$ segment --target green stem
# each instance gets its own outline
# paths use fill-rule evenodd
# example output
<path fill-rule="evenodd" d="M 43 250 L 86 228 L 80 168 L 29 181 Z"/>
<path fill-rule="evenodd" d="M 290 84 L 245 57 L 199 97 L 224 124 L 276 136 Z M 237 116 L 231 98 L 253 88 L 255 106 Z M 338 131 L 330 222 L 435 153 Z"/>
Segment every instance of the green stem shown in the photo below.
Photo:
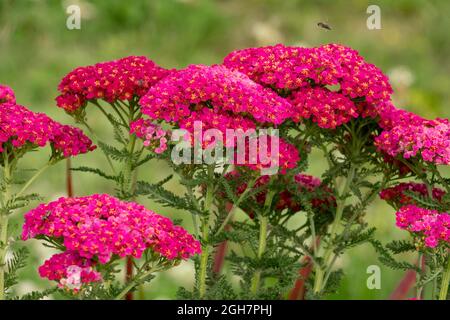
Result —
<path fill-rule="evenodd" d="M 416 288 L 416 298 L 420 300 L 421 300 L 422 296 L 422 294 L 423 286 L 418 287 L 417 285 Z M 421 270 L 422 268 L 422 261 L 423 255 L 420 251 L 418 254 L 418 266 Z M 415 281 L 419 281 L 420 279 L 420 274 L 418 273 L 416 273 L 417 280 Z"/>
<path fill-rule="evenodd" d="M 95 131 L 91 128 L 87 122 L 83 120 L 81 122 L 89 131 L 98 144 L 99 140 L 100 141 L 99 137 L 96 135 Z M 116 174 L 116 172 L 113 164 L 112 161 L 109 156 L 106 152 L 103 152 L 111 169 L 112 169 L 113 174 Z M 109 121 L 109 118 L 108 119 Z"/>
<path fill-rule="evenodd" d="M 43 172 L 51 166 L 51 163 L 49 162 L 36 172 L 35 175 L 32 176 L 22 188 L 14 197 L 17 198 L 21 196 L 31 185 Z"/>
<path fill-rule="evenodd" d="M 275 195 L 275 190 L 269 190 L 265 200 L 264 207 L 263 215 L 259 215 L 260 228 L 259 233 L 259 243 L 257 255 L 258 260 L 260 260 L 265 252 L 267 240 L 268 222 L 268 215 L 273 199 Z M 257 270 L 254 275 L 251 282 L 251 293 L 255 296 L 258 292 L 260 284 L 261 274 L 261 270 Z M 269 189 L 271 184 L 273 177 L 269 183 Z"/>
<path fill-rule="evenodd" d="M 4 202 L 4 207 L 0 212 L 0 300 L 5 300 L 5 283 L 6 261 L 6 255 L 8 247 L 7 240 L 8 242 L 8 225 L 9 213 L 7 209 L 8 203 L 10 199 L 11 170 L 8 160 L 8 156 L 6 152 L 4 154 L 4 185 L 5 191 L 3 196 Z"/>
<path fill-rule="evenodd" d="M 319 265 L 316 266 L 316 267 L 314 283 L 313 292 L 317 294 L 321 292 L 322 290 L 322 284 L 324 280 L 324 272 L 321 266 Z"/>
<path fill-rule="evenodd" d="M 0 218 L 0 300 L 4 300 L 5 298 L 5 281 L 6 263 L 7 243 L 8 221 L 8 216 L 3 214 Z"/>
<path fill-rule="evenodd" d="M 231 209 L 228 213 L 226 217 L 221 225 L 217 231 L 216 234 L 217 235 L 224 229 L 230 220 L 233 216 L 235 212 L 239 207 L 239 206 L 244 199 L 245 199 L 247 195 L 252 189 L 257 180 L 257 178 L 251 180 L 244 191 L 236 201 L 233 205 Z"/>
<path fill-rule="evenodd" d="M 439 296 L 439 300 L 446 300 L 447 298 L 448 291 L 450 279 L 450 256 L 446 259 L 448 259 L 447 263 L 447 267 L 443 275 L 441 285 Z"/>
<path fill-rule="evenodd" d="M 128 143 L 126 147 L 129 156 L 123 167 L 122 171 L 123 177 L 122 190 L 122 194 L 128 199 L 128 195 L 134 193 L 132 181 L 133 169 L 134 164 L 133 159 L 134 152 L 136 145 L 136 135 L 131 134 L 128 127 Z M 128 117 L 128 125 L 133 121 L 135 113 L 134 107 L 130 103 L 130 107 Z"/>
<path fill-rule="evenodd" d="M 123 300 L 123 299 L 131 290 L 137 286 L 141 280 L 142 279 L 150 275 L 150 274 L 160 270 L 161 269 L 153 268 L 146 272 L 142 272 L 137 275 L 136 276 L 133 280 L 129 282 L 126 286 L 114 299 L 115 300 Z"/>
<path fill-rule="evenodd" d="M 204 297 L 206 292 L 206 280 L 208 261 L 210 247 L 208 243 L 209 229 L 210 221 L 212 214 L 212 207 L 214 187 L 212 181 L 214 173 L 214 167 L 208 167 L 208 173 L 209 179 L 205 201 L 205 209 L 208 213 L 208 215 L 201 218 L 202 226 L 201 224 L 202 238 L 202 251 L 200 263 L 199 278 L 199 286 L 198 284 L 199 292 L 199 296 L 201 300 Z"/>
<path fill-rule="evenodd" d="M 339 195 L 337 201 L 337 205 L 335 218 L 332 224 L 329 238 L 331 243 L 332 242 L 337 233 L 337 230 L 341 222 L 343 214 L 344 209 L 346 205 L 346 201 L 348 193 L 350 189 L 351 183 L 353 182 L 356 171 L 356 169 L 352 164 L 349 170 L 345 184 L 342 191 Z M 316 266 L 317 270 L 316 270 L 314 286 L 314 293 L 318 294 L 322 291 L 325 284 L 324 278 L 325 274 L 324 270 L 329 269 L 328 268 L 329 262 L 328 262 L 330 258 L 333 253 L 334 248 L 330 245 L 323 255 L 323 262 L 325 265 L 325 269 L 320 266 Z"/>
<path fill-rule="evenodd" d="M 259 240 L 258 253 L 257 255 L 258 259 L 261 259 L 264 253 L 266 246 L 267 236 L 268 218 L 264 216 L 260 216 L 260 225 Z M 256 295 L 258 291 L 260 282 L 261 274 L 261 270 L 257 270 L 254 275 L 252 279 L 251 286 L 251 294 Z"/>
<path fill-rule="evenodd" d="M 432 299 L 433 301 L 436 297 L 437 283 L 437 277 L 434 277 L 432 284 Z M 434 254 L 433 256 L 433 261 L 435 267 L 437 263 L 436 259 L 436 257 Z"/>
<path fill-rule="evenodd" d="M 129 194 L 133 193 L 132 186 L 131 188 L 132 184 L 133 164 L 134 166 L 133 159 L 134 150 L 136 143 L 136 136 L 130 134 L 129 138 L 129 142 L 127 146 L 127 149 L 129 156 L 124 166 L 123 171 L 123 176 L 122 193 L 127 199 Z"/>

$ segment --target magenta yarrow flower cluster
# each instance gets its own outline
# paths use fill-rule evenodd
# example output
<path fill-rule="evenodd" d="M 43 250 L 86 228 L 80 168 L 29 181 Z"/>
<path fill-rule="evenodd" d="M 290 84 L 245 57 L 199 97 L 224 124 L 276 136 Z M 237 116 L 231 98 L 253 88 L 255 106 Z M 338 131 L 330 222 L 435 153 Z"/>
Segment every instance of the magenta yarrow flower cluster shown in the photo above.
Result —
<path fill-rule="evenodd" d="M 43 265 L 39 267 L 39 274 L 42 278 L 46 278 L 52 281 L 57 281 L 60 288 L 67 289 L 76 293 L 85 285 L 92 283 L 101 281 L 102 279 L 101 274 L 93 269 L 94 263 L 92 260 L 80 257 L 76 251 L 67 251 L 66 252 L 55 254 L 52 257 L 45 261 Z"/>
<path fill-rule="evenodd" d="M 208 124 L 211 124 L 211 128 L 222 128 L 222 122 L 229 124 L 232 118 L 240 124 L 247 124 L 243 119 L 248 119 L 258 123 L 280 124 L 290 116 L 291 112 L 290 104 L 285 100 L 279 97 L 273 92 L 264 88 L 252 81 L 246 76 L 238 72 L 232 71 L 223 66 L 217 66 L 191 65 L 185 69 L 177 71 L 162 80 L 150 89 L 146 95 L 139 101 L 142 106 L 142 112 L 155 120 L 163 120 L 170 123 L 179 123 L 179 128 L 189 129 L 191 125 L 187 125 L 183 122 L 189 121 L 192 116 L 196 119 L 201 120 Z M 215 116 L 210 112 L 198 112 L 205 108 L 210 109 L 214 112 Z"/>
<path fill-rule="evenodd" d="M 427 120 L 414 113 L 410 112 L 406 110 L 396 108 L 391 102 L 380 105 L 378 112 L 378 125 L 383 129 L 387 131 L 392 129 L 398 126 L 420 126 Z"/>
<path fill-rule="evenodd" d="M 14 91 L 9 87 L 4 85 L 0 84 L 0 104 L 5 103 L 11 103 L 15 104 L 16 102 Z"/>
<path fill-rule="evenodd" d="M 254 171 L 277 168 L 280 174 L 286 174 L 288 170 L 296 168 L 300 159 L 299 152 L 295 146 L 276 136 L 266 135 L 258 136 L 251 137 L 245 140 L 245 156 L 243 159 L 239 159 L 239 149 L 235 154 L 235 160 L 236 166 L 246 167 Z M 277 147 L 276 152 L 272 152 L 272 147 Z M 252 152 L 253 150 L 257 152 Z"/>
<path fill-rule="evenodd" d="M 104 264 L 108 262 L 114 257 L 122 258 L 128 256 L 140 258 L 147 248 L 169 260 L 186 259 L 200 252 L 200 244 L 183 228 L 175 225 L 167 218 L 157 214 L 136 203 L 121 201 L 109 195 L 103 194 L 96 194 L 90 196 L 74 198 L 62 198 L 47 204 L 42 204 L 25 215 L 25 221 L 23 229 L 22 238 L 24 240 L 41 236 L 45 236 L 61 242 L 68 251 L 76 253 L 80 257 Z"/>
<path fill-rule="evenodd" d="M 185 69 L 174 72 L 153 86 L 146 95 L 141 98 L 142 112 L 155 121 L 164 121 L 195 135 L 196 129 L 195 123 L 201 123 L 201 130 L 215 129 L 222 132 L 223 144 L 228 147 L 233 147 L 236 143 L 235 139 L 227 139 L 227 129 L 242 130 L 255 129 L 259 125 L 279 125 L 291 116 L 291 107 L 288 101 L 280 97 L 272 91 L 257 84 L 241 73 L 230 70 L 223 66 L 214 66 L 192 65 Z M 275 165 L 280 167 L 282 172 L 295 167 L 299 159 L 298 153 L 294 146 L 279 138 L 279 150 Z M 237 164 L 247 166 L 254 170 L 260 170 L 269 166 L 264 164 L 262 160 L 253 158 Z M 216 142 L 210 137 L 202 141 L 202 147 L 206 148 L 214 146 Z"/>
<path fill-rule="evenodd" d="M 442 165 L 450 165 L 450 122 L 446 119 L 436 119 L 434 120 L 423 120 L 421 124 L 402 124 L 394 126 L 392 129 L 383 131 L 375 140 L 375 144 L 379 150 L 394 157 L 399 156 L 405 159 L 409 159 L 414 157 L 419 156 L 426 162 Z"/>
<path fill-rule="evenodd" d="M 296 106 L 296 111 L 293 119 L 296 122 L 306 119 L 312 118 L 313 122 L 317 124 L 319 127 L 327 129 L 333 129 L 348 122 L 352 119 L 358 117 L 358 111 L 356 105 L 347 97 L 339 93 L 334 92 L 322 87 L 314 87 L 312 88 L 306 88 L 293 93 L 291 99 L 292 104 Z"/>
<path fill-rule="evenodd" d="M 66 158 L 91 151 L 95 149 L 91 141 L 80 129 L 70 126 L 61 124 L 53 120 L 43 113 L 35 113 L 23 106 L 10 103 L 3 103 L 0 108 L 0 152 L 4 151 L 5 143 L 10 142 L 14 148 L 18 149 L 30 145 L 33 147 L 42 147 L 49 144 Z"/>
<path fill-rule="evenodd" d="M 167 150 L 167 144 L 169 137 L 169 132 L 165 130 L 160 126 L 153 123 L 148 119 L 140 119 L 130 124 L 130 133 L 135 135 L 143 140 L 143 146 L 148 147 L 156 153 L 160 154 Z"/>
<path fill-rule="evenodd" d="M 224 65 L 232 69 L 242 72 L 258 83 L 275 90 L 281 94 L 292 98 L 291 102 L 294 107 L 294 119 L 298 121 L 312 116 L 312 120 L 322 127 L 332 129 L 351 120 L 358 115 L 365 116 L 369 115 L 376 116 L 378 106 L 389 101 L 392 90 L 387 78 L 377 67 L 364 61 L 357 51 L 337 44 L 331 44 L 313 48 L 289 47 L 279 44 L 280 45 L 258 48 L 250 48 L 233 52 L 224 59 Z M 339 86 L 338 91 L 332 91 L 325 86 Z"/>
<path fill-rule="evenodd" d="M 389 188 L 384 189 L 380 193 L 380 198 L 384 200 L 397 206 L 403 206 L 409 204 L 417 204 L 415 200 L 409 195 L 405 193 L 408 191 L 414 193 L 423 197 L 429 197 L 429 193 L 426 185 L 422 183 L 409 182 L 405 182 Z M 432 198 L 440 202 L 442 198 L 446 193 L 444 190 L 435 187 L 431 189 Z"/>
<path fill-rule="evenodd" d="M 125 101 L 129 101 L 136 97 L 140 97 L 146 93 L 151 86 L 170 73 L 170 71 L 156 65 L 153 61 L 141 56 L 131 56 L 117 60 L 95 64 L 96 65 L 77 68 L 64 77 L 58 88 L 61 93 L 57 98 L 57 105 L 70 113 L 74 113 L 79 109 L 85 106 L 87 101 L 99 99 L 112 103 L 118 100 Z"/>
<path fill-rule="evenodd" d="M 431 210 L 418 207 L 414 205 L 408 205 L 401 208 L 396 214 L 396 223 L 399 228 L 409 231 L 418 238 L 419 242 L 430 248 L 435 248 L 441 243 L 448 246 L 450 243 L 450 215 L 447 213 L 442 213 L 435 210 Z"/>

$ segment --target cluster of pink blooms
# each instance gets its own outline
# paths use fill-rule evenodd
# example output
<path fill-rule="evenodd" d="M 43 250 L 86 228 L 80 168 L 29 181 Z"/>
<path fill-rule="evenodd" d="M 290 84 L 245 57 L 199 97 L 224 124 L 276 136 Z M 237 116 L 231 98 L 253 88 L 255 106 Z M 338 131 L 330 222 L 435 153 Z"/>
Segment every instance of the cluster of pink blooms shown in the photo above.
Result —
<path fill-rule="evenodd" d="M 427 120 L 414 113 L 410 112 L 406 110 L 396 108 L 393 104 L 389 102 L 390 103 L 381 104 L 377 113 L 378 117 L 378 124 L 382 129 L 386 130 L 390 130 L 398 126 L 420 126 Z"/>
<path fill-rule="evenodd" d="M 234 142 L 227 140 L 227 129 L 240 130 L 244 131 L 255 129 L 256 125 L 254 121 L 248 118 L 237 115 L 225 113 L 221 113 L 209 108 L 200 106 L 199 109 L 191 112 L 189 117 L 181 119 L 177 122 L 179 127 L 195 134 L 195 123 L 201 124 L 202 130 L 215 129 L 221 132 L 225 145 L 230 147 L 234 145 Z M 203 145 L 213 147 L 214 145 L 208 137 L 204 137 Z"/>
<path fill-rule="evenodd" d="M 171 72 L 158 66 L 152 61 L 145 57 L 137 56 L 131 56 L 117 60 L 95 64 L 95 65 L 77 68 L 64 77 L 58 88 L 61 94 L 57 99 L 57 105 L 70 113 L 74 112 L 85 105 L 88 100 L 100 99 L 112 103 L 118 100 L 125 101 L 129 101 L 136 97 L 140 97 L 146 93 L 150 87 Z"/>
<path fill-rule="evenodd" d="M 348 122 L 353 118 L 357 118 L 358 116 L 357 108 L 353 101 L 347 97 L 339 93 L 333 92 L 323 87 L 309 87 L 293 93 L 291 99 L 293 105 L 296 106 L 294 118 L 294 121 L 298 122 L 302 120 L 311 118 L 319 127 L 327 129 L 333 129 Z"/>
<path fill-rule="evenodd" d="M 0 84 L 0 104 L 5 103 L 11 103 L 15 104 L 16 102 L 14 91 L 9 87 L 4 85 Z"/>
<path fill-rule="evenodd" d="M 285 174 L 290 169 L 296 168 L 300 159 L 299 152 L 295 146 L 276 136 L 267 135 L 265 136 L 255 136 L 245 140 L 245 159 L 239 159 L 239 148 L 237 149 L 235 157 L 237 166 L 242 166 L 247 167 L 252 170 L 260 170 L 277 168 L 281 174 Z M 272 152 L 272 147 L 277 148 L 277 152 Z"/>
<path fill-rule="evenodd" d="M 130 125 L 130 133 L 134 134 L 145 141 L 143 143 L 145 147 L 150 147 L 155 153 L 160 154 L 167 150 L 168 132 L 160 127 L 161 126 L 154 124 L 151 120 L 142 118 L 137 120 Z"/>
<path fill-rule="evenodd" d="M 322 183 L 322 182 L 319 178 L 305 174 L 298 174 L 294 176 L 294 180 L 298 188 L 298 193 L 316 193 L 317 195 L 310 200 L 310 205 L 316 210 L 323 212 L 327 211 L 331 207 L 336 207 L 336 200 L 330 188 Z M 278 193 L 277 197 L 277 201 L 274 207 L 274 209 L 280 212 L 286 209 L 293 213 L 297 212 L 305 208 L 303 205 L 293 198 L 292 192 L 285 190 Z M 270 180 L 270 176 L 265 175 L 258 178 L 253 188 L 258 188 L 267 185 Z M 267 192 L 263 191 L 256 195 L 256 201 L 262 205 L 265 203 Z M 225 176 L 226 179 L 231 180 L 238 180 L 241 174 L 237 171 L 232 171 Z M 236 192 L 239 197 L 247 188 L 247 183 L 245 182 L 237 185 Z M 248 214 L 252 216 L 252 212 Z"/>
<path fill-rule="evenodd" d="M 64 288 L 76 292 L 80 290 L 83 285 L 95 282 L 101 281 L 102 278 L 100 273 L 94 270 L 94 265 L 93 261 L 79 256 L 75 251 L 66 251 L 66 252 L 55 254 L 49 259 L 45 261 L 43 265 L 39 267 L 39 274 L 42 278 L 46 278 L 52 281 L 57 281 L 60 288 Z"/>
<path fill-rule="evenodd" d="M 410 123 L 403 123 L 396 125 L 391 129 L 383 131 L 379 136 L 375 138 L 375 144 L 379 150 L 384 152 L 389 155 L 395 157 L 401 155 L 405 160 L 419 155 L 424 161 L 436 164 L 450 165 L 450 123 L 447 119 L 423 120 L 418 125 L 419 119 Z"/>
<path fill-rule="evenodd" d="M 95 149 L 91 141 L 80 129 L 70 126 L 61 124 L 53 120 L 43 113 L 35 113 L 23 106 L 10 102 L 1 104 L 0 113 L 0 152 L 4 152 L 4 144 L 9 141 L 14 148 L 21 148 L 29 144 L 33 146 L 43 147 L 49 142 L 55 150 L 59 152 L 65 157 L 73 156 L 91 151 Z"/>
<path fill-rule="evenodd" d="M 192 65 L 185 69 L 177 71 L 163 79 L 149 90 L 147 94 L 141 98 L 142 112 L 154 119 L 163 120 L 170 123 L 174 122 L 179 124 L 180 128 L 189 129 L 193 120 L 201 120 L 215 128 L 220 128 L 224 125 L 232 125 L 232 119 L 240 126 L 254 126 L 251 121 L 243 120 L 248 119 L 262 123 L 279 124 L 291 116 L 291 106 L 287 101 L 279 97 L 273 92 L 255 83 L 243 74 L 230 70 L 223 66 L 214 66 Z M 204 112 L 205 107 L 212 111 Z"/>
<path fill-rule="evenodd" d="M 109 262 L 114 257 L 122 257 L 131 256 L 139 259 L 147 248 L 170 260 L 177 259 L 186 259 L 195 254 L 200 253 L 200 243 L 193 238 L 185 229 L 172 223 L 170 219 L 157 214 L 136 203 L 121 201 L 109 195 L 103 194 L 96 194 L 90 196 L 74 198 L 62 198 L 47 204 L 42 204 L 25 215 L 25 221 L 23 229 L 22 238 L 24 240 L 40 236 L 46 236 L 61 242 L 68 251 L 74 252 L 81 258 L 97 261 L 102 264 Z"/>
<path fill-rule="evenodd" d="M 278 45 L 259 48 L 250 48 L 233 52 L 224 59 L 224 65 L 231 69 L 239 71 L 247 75 L 256 82 L 271 88 L 284 95 L 294 94 L 293 104 L 296 110 L 294 117 L 298 120 L 303 116 L 319 115 L 317 108 L 321 112 L 320 117 L 313 117 L 313 121 L 317 121 L 323 128 L 334 128 L 358 115 L 364 116 L 377 114 L 375 110 L 381 105 L 389 101 L 392 90 L 387 78 L 377 67 L 364 61 L 357 51 L 347 47 L 335 44 L 329 44 L 314 48 L 287 47 L 280 44 Z M 324 87 L 339 85 L 339 90 L 330 95 Z M 320 93 L 319 101 L 315 103 L 304 103 L 308 96 L 312 98 Z M 354 102 L 350 99 L 363 99 L 363 103 L 356 101 Z M 311 88 L 323 88 L 318 91 L 311 91 Z M 321 103 L 328 106 L 319 106 Z"/>
<path fill-rule="evenodd" d="M 406 183 L 401 183 L 393 187 L 387 188 L 380 192 L 380 198 L 388 202 L 400 207 L 408 204 L 417 204 L 415 200 L 404 192 L 408 191 L 412 192 L 421 196 L 428 197 L 429 193 L 425 184 L 421 183 L 408 182 Z M 432 188 L 431 193 L 434 200 L 440 201 L 446 193 L 445 191 L 439 188 Z"/>
<path fill-rule="evenodd" d="M 431 210 L 418 207 L 414 205 L 408 205 L 401 208 L 396 214 L 396 223 L 399 228 L 406 230 L 423 239 L 425 246 L 432 248 L 437 247 L 441 242 L 449 244 L 450 242 L 450 215 L 447 213 L 441 213 L 435 210 Z"/>

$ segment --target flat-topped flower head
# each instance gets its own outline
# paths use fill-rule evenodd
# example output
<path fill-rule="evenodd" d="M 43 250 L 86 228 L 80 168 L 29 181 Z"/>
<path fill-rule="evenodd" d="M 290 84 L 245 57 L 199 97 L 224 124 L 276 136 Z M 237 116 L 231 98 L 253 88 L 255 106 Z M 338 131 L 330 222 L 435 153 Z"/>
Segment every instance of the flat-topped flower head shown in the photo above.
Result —
<path fill-rule="evenodd" d="M 117 60 L 100 63 L 90 66 L 76 68 L 63 78 L 58 88 L 61 94 L 56 100 L 58 106 L 70 113 L 78 112 L 76 111 L 85 106 L 89 100 L 103 100 L 112 103 L 118 100 L 127 101 L 140 97 L 146 93 L 151 86 L 170 73 L 170 71 L 156 65 L 153 61 L 141 56 L 131 56 Z"/>
<path fill-rule="evenodd" d="M 415 157 L 420 157 L 426 162 L 441 165 L 450 165 L 450 122 L 446 119 L 437 119 L 433 120 L 421 120 L 418 125 L 415 121 L 408 123 L 402 122 L 391 129 L 383 131 L 379 136 L 375 138 L 375 144 L 379 150 L 391 156 L 395 157 L 399 156 L 405 159 L 409 159 Z"/>
<path fill-rule="evenodd" d="M 3 152 L 7 143 L 11 145 L 14 149 L 42 147 L 48 144 L 52 145 L 53 156 L 58 156 L 66 157 L 74 156 L 91 151 L 96 148 L 92 144 L 92 142 L 80 129 L 66 125 L 63 125 L 53 120 L 46 115 L 41 113 L 35 113 L 23 106 L 10 103 L 4 103 L 0 109 L 0 152 Z"/>
<path fill-rule="evenodd" d="M 0 84 L 0 104 L 7 103 L 11 103 L 15 104 L 16 102 L 16 100 L 14 92 L 10 87 Z"/>
<path fill-rule="evenodd" d="M 224 65 L 231 69 L 244 73 L 254 81 L 268 87 L 276 89 L 286 89 L 293 90 L 308 85 L 307 79 L 310 74 L 311 68 L 313 61 L 310 57 L 311 49 L 299 47 L 288 47 L 278 43 L 277 45 L 257 48 L 250 48 L 234 51 L 225 57 L 224 61 Z"/>
<path fill-rule="evenodd" d="M 392 90 L 387 77 L 375 66 L 366 62 L 356 50 L 337 44 L 329 44 L 313 48 L 290 47 L 279 44 L 278 45 L 258 48 L 249 48 L 232 52 L 224 60 L 224 65 L 231 69 L 236 70 L 248 75 L 253 81 L 274 89 L 285 89 L 292 91 L 313 85 L 340 85 L 340 92 L 350 98 L 364 98 L 368 102 L 389 101 Z"/>
<path fill-rule="evenodd" d="M 143 113 L 156 120 L 163 120 L 167 122 L 180 122 L 185 121 L 193 115 L 199 118 L 202 109 L 211 109 L 215 113 L 221 115 L 217 119 L 217 126 L 221 126 L 221 118 L 227 115 L 237 119 L 241 117 L 249 119 L 259 123 L 280 124 L 290 116 L 291 108 L 289 103 L 275 94 L 252 81 L 245 75 L 235 71 L 230 70 L 223 66 L 217 66 L 191 65 L 185 69 L 177 71 L 162 80 L 154 86 L 144 95 L 140 101 Z"/>
<path fill-rule="evenodd" d="M 396 214 L 396 225 L 400 228 L 408 231 L 414 235 L 421 245 L 432 248 L 437 247 L 441 242 L 448 246 L 450 243 L 450 214 L 439 212 L 435 210 L 431 210 L 418 207 L 414 205 L 408 205 L 401 208 Z"/>
<path fill-rule="evenodd" d="M 39 236 L 46 236 L 61 242 L 67 250 L 75 252 L 82 258 L 91 259 L 96 259 L 103 264 L 109 262 L 113 256 L 124 258 L 128 255 L 139 259 L 147 248 L 170 260 L 179 259 L 186 259 L 200 252 L 200 243 L 193 238 L 186 230 L 173 224 L 171 220 L 157 214 L 141 205 L 131 202 L 125 202 L 106 194 L 97 194 L 89 196 L 74 198 L 61 198 L 47 204 L 42 204 L 25 215 L 25 222 L 21 239 L 25 240 Z"/>
<path fill-rule="evenodd" d="M 233 70 L 237 70 L 247 75 L 256 82 L 272 89 L 282 96 L 291 98 L 294 109 L 294 120 L 299 121 L 303 118 L 312 117 L 313 122 L 324 128 L 334 128 L 359 116 L 365 117 L 369 116 L 376 117 L 381 106 L 389 101 L 392 90 L 387 77 L 375 66 L 366 62 L 356 50 L 337 44 L 330 44 L 312 48 L 290 47 L 280 45 L 257 48 L 250 48 L 233 52 L 224 59 L 224 65 Z"/>

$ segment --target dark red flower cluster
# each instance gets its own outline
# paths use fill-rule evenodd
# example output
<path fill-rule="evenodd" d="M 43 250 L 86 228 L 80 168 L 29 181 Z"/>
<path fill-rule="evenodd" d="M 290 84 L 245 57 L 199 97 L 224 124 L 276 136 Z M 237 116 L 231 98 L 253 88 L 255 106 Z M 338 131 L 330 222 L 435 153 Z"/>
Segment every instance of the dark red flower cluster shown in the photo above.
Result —
<path fill-rule="evenodd" d="M 395 206 L 400 207 L 405 205 L 412 204 L 418 205 L 418 203 L 410 196 L 404 192 L 408 191 L 424 197 L 429 197 L 429 193 L 425 184 L 421 183 L 407 182 L 409 183 L 401 183 L 395 186 L 385 189 L 380 192 L 380 198 Z M 445 191 L 439 188 L 431 188 L 431 192 L 433 199 L 441 202 L 442 198 L 446 193 Z"/>
<path fill-rule="evenodd" d="M 315 211 L 319 212 L 327 212 L 331 208 L 336 206 L 336 200 L 331 189 L 318 178 L 307 174 L 298 174 L 293 177 L 299 194 L 311 195 L 310 204 Z M 275 195 L 276 202 L 274 208 L 276 211 L 280 212 L 287 209 L 289 212 L 294 213 L 305 209 L 305 205 L 296 200 L 290 190 L 284 190 Z M 245 182 L 239 182 L 241 176 L 238 171 L 233 171 L 224 176 L 229 180 L 238 181 L 236 189 L 236 193 L 239 197 L 247 188 L 248 184 Z M 258 178 L 253 187 L 254 189 L 266 186 L 270 180 L 270 176 L 265 175 Z M 262 191 L 256 195 L 256 201 L 262 205 L 264 204 L 267 196 L 267 191 Z"/>

